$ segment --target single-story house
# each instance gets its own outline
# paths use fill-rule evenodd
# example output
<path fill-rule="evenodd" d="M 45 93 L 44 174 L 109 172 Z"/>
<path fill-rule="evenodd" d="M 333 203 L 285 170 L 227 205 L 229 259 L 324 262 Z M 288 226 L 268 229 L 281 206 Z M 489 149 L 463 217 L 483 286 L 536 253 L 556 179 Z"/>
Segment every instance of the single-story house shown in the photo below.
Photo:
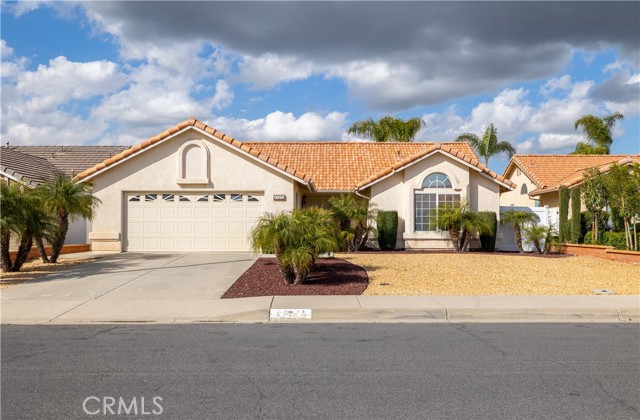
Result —
<path fill-rule="evenodd" d="M 516 189 L 504 192 L 501 196 L 501 206 L 551 207 L 556 209 L 559 205 L 559 196 L 558 191 L 561 186 L 569 188 L 582 184 L 586 169 L 597 168 L 603 173 L 607 172 L 612 164 L 627 165 L 634 163 L 640 163 L 640 155 L 548 155 L 539 154 L 535 155 L 513 155 L 502 176 L 518 185 Z"/>
<path fill-rule="evenodd" d="M 191 118 L 78 174 L 77 181 L 92 183 L 94 193 L 102 202 L 93 219 L 90 237 L 93 250 L 128 251 L 242 251 L 250 249 L 249 233 L 261 215 L 314 205 L 323 205 L 333 195 L 352 192 L 368 199 L 377 209 L 398 211 L 400 221 L 396 247 L 411 249 L 451 247 L 446 234 L 429 228 L 430 210 L 442 204 L 468 202 L 473 210 L 499 212 L 500 194 L 515 189 L 514 183 L 484 166 L 467 143 L 276 142 L 241 142 L 195 119 Z"/>
<path fill-rule="evenodd" d="M 29 188 L 34 188 L 50 179 L 57 173 L 64 173 L 70 177 L 74 177 L 83 170 L 100 162 L 128 148 L 128 146 L 12 146 L 8 145 L 0 148 L 0 182 L 16 182 Z M 82 218 L 71 221 L 65 244 L 88 244 L 88 235 L 90 231 L 90 222 Z M 12 243 L 12 248 L 16 248 L 17 244 Z"/>

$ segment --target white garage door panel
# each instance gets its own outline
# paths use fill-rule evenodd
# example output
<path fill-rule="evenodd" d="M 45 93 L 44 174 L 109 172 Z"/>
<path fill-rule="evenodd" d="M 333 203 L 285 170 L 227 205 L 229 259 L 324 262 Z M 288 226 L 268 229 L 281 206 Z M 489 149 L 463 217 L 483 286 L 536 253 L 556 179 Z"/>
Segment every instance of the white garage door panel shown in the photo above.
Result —
<path fill-rule="evenodd" d="M 132 251 L 245 251 L 250 249 L 250 232 L 263 211 L 263 195 L 234 192 L 228 193 L 126 193 L 125 202 L 127 219 L 126 226 L 126 250 Z"/>

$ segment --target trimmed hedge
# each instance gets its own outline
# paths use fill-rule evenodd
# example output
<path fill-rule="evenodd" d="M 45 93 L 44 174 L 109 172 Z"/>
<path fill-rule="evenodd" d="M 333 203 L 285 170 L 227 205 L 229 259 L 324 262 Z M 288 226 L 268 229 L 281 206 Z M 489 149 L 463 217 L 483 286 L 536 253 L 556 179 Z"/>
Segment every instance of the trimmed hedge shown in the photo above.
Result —
<path fill-rule="evenodd" d="M 378 211 L 377 216 L 377 221 L 378 243 L 381 250 L 391 250 L 395 249 L 397 237 L 398 223 L 398 215 L 397 211 Z"/>
<path fill-rule="evenodd" d="M 560 242 L 566 242 L 569 238 L 566 236 L 568 224 L 569 196 L 569 190 L 565 186 L 561 186 L 558 191 L 559 193 L 559 224 L 558 228 L 559 234 L 559 238 Z"/>
<path fill-rule="evenodd" d="M 581 200 L 580 187 L 575 187 L 570 190 L 571 198 L 571 208 L 572 212 L 570 238 L 572 243 L 578 244 L 582 238 L 581 229 L 582 222 L 582 215 L 580 211 L 581 207 Z M 575 217 L 579 214 L 581 217 Z"/>
<path fill-rule="evenodd" d="M 626 250 L 626 240 L 624 232 L 615 232 L 605 231 L 600 233 L 600 239 L 597 244 L 598 245 L 612 246 L 616 249 L 621 250 Z M 592 238 L 592 233 L 588 232 L 584 238 L 584 244 L 594 244 Z"/>
<path fill-rule="evenodd" d="M 493 252 L 495 249 L 496 238 L 497 232 L 497 216 L 496 212 L 487 211 L 478 212 L 478 217 L 490 226 L 490 231 L 485 233 L 480 234 L 481 249 L 486 252 Z"/>

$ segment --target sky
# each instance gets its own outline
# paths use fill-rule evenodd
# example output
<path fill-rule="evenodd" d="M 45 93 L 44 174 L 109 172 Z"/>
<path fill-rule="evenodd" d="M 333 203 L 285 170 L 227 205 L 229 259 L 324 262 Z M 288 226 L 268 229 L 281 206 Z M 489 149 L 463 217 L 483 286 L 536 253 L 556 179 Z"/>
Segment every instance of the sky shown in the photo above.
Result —
<path fill-rule="evenodd" d="M 497 126 L 499 139 L 511 142 L 519 153 L 569 153 L 585 135 L 573 125 L 581 115 L 592 114 L 602 117 L 618 110 L 626 117 L 615 127 L 612 154 L 640 153 L 640 2 L 268 2 L 173 2 L 167 1 L 1 2 L 1 142 L 19 145 L 77 145 L 106 144 L 133 145 L 192 116 L 241 141 L 362 141 L 346 131 L 354 121 L 391 115 L 401 118 L 420 117 L 426 122 L 415 141 L 452 141 L 463 132 L 481 135 L 490 122 Z M 507 156 L 492 157 L 488 165 L 499 173 L 505 168 Z"/>

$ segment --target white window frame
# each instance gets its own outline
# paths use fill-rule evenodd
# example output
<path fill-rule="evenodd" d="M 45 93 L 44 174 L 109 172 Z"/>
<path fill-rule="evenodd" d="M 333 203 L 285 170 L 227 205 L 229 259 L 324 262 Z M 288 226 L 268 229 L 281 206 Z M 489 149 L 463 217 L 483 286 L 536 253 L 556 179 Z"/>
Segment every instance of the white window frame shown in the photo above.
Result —
<path fill-rule="evenodd" d="M 435 195 L 435 210 L 441 206 L 441 200 L 445 200 L 445 196 L 455 196 L 459 205 L 462 201 L 462 196 L 459 191 L 456 191 L 455 185 L 450 176 L 441 172 L 435 172 L 427 175 L 420 184 L 423 185 L 429 176 L 437 174 L 446 176 L 451 186 L 450 188 L 436 187 L 418 189 L 414 190 L 413 205 L 413 229 L 414 233 L 424 234 L 425 233 L 435 233 L 439 231 L 435 228 L 431 228 L 428 226 L 430 217 L 429 215 L 419 216 L 426 219 L 426 226 L 424 222 L 418 222 L 418 206 L 419 202 L 417 198 L 427 195 Z M 454 197 L 453 202 L 456 201 Z"/>

